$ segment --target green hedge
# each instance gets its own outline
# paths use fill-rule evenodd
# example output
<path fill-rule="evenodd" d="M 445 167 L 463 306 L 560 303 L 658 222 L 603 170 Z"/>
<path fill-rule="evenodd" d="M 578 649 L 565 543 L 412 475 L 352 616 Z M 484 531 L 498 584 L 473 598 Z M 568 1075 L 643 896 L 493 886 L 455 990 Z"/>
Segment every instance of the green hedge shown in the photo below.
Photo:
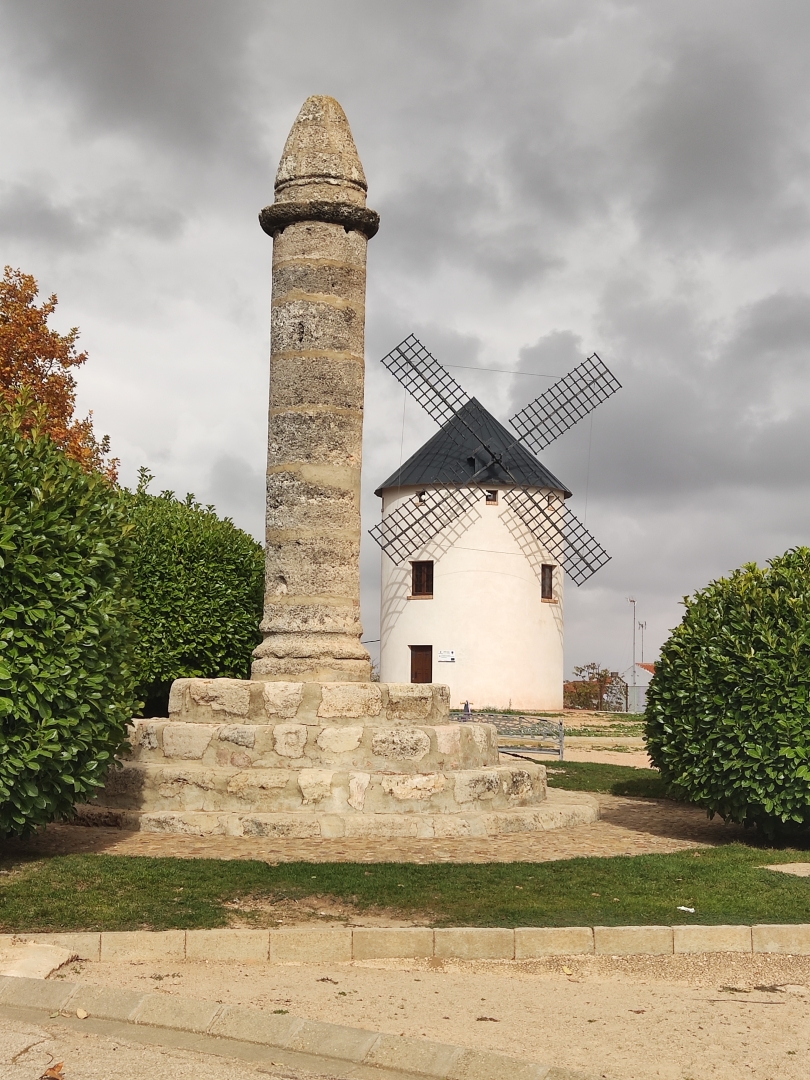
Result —
<path fill-rule="evenodd" d="M 69 817 L 74 803 L 85 801 L 103 781 L 105 771 L 124 742 L 134 703 L 133 602 L 128 580 L 133 547 L 125 500 L 99 473 L 88 473 L 67 458 L 46 435 L 23 436 L 13 413 L 7 407 L 0 415 L 0 835 L 21 834 L 54 819 Z"/>
<path fill-rule="evenodd" d="M 229 519 L 219 519 L 211 506 L 201 506 L 191 495 L 180 501 L 170 490 L 153 497 L 146 491 L 152 476 L 141 468 L 138 489 L 128 495 L 130 517 L 137 546 L 132 570 L 134 591 L 139 604 L 138 695 L 144 703 L 143 715 L 165 715 L 171 681 L 181 677 L 248 677 L 252 651 L 262 638 L 257 628 L 263 614 L 264 560 L 262 547 Z"/>
<path fill-rule="evenodd" d="M 649 753 L 664 778 L 691 801 L 731 821 L 758 826 L 766 836 L 775 837 L 810 826 L 810 548 L 800 547 L 770 561 L 764 569 L 750 563 L 685 600 L 686 614 L 663 647 L 647 697 L 646 734 Z"/>

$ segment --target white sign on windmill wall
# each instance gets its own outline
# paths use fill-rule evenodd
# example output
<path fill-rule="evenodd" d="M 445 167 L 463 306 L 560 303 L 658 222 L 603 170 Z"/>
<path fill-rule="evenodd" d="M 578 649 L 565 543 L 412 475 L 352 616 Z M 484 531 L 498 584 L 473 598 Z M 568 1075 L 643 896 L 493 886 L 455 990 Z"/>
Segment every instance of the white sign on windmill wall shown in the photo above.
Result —
<path fill-rule="evenodd" d="M 476 708 L 561 709 L 563 681 L 563 569 L 580 585 L 609 560 L 608 554 L 564 504 L 571 492 L 539 462 L 533 451 L 544 448 L 621 386 L 595 353 L 512 419 L 510 432 L 475 399 L 470 397 L 413 335 L 382 360 L 442 428 L 376 490 L 383 500 L 381 523 L 370 531 L 382 550 L 381 674 L 383 681 L 444 682 L 450 686 L 452 707 L 474 701 Z M 454 650 L 443 647 L 448 638 L 456 643 Z"/>

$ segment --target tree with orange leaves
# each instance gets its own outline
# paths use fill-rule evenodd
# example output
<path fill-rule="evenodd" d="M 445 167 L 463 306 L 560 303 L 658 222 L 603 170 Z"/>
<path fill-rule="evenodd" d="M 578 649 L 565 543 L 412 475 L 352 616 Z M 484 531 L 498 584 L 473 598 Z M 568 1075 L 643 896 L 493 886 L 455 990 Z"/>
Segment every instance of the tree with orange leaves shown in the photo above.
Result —
<path fill-rule="evenodd" d="M 92 413 L 82 421 L 74 418 L 76 381 L 72 371 L 87 362 L 87 352 L 77 352 L 78 328 L 73 328 L 63 335 L 46 325 L 58 302 L 55 293 L 37 307 L 39 287 L 35 277 L 6 265 L 0 287 L 0 399 L 12 406 L 22 407 L 25 417 L 22 424 L 23 431 L 36 427 L 49 435 L 68 457 L 78 462 L 85 470 L 103 473 L 112 481 L 116 481 L 118 460 L 109 458 L 109 436 L 97 440 L 92 429 Z"/>

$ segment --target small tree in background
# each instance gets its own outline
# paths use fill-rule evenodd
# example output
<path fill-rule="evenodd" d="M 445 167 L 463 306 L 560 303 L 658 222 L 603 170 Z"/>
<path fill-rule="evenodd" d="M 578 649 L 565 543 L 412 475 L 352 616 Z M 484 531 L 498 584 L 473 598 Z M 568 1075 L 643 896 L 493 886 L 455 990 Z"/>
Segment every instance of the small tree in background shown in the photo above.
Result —
<path fill-rule="evenodd" d="M 138 695 L 144 703 L 143 715 L 166 715 L 170 683 L 180 677 L 248 677 L 252 651 L 261 639 L 258 627 L 263 613 L 264 559 L 262 547 L 250 535 L 236 527 L 231 520 L 218 518 L 213 507 L 200 505 L 190 494 L 182 501 L 169 490 L 153 497 L 147 491 L 152 475 L 142 467 L 137 491 L 127 494 L 136 543 L 132 583 L 139 607 L 140 627 L 138 650 Z"/>
<path fill-rule="evenodd" d="M 565 681 L 563 685 L 563 703 L 565 709 L 569 709 L 593 711 L 597 709 L 598 697 L 596 686 L 590 682 L 579 679 L 575 680 Z"/>
<path fill-rule="evenodd" d="M 617 673 L 601 667 L 598 663 L 593 662 L 573 669 L 578 679 L 564 682 L 564 708 L 594 711 L 626 711 L 626 683 Z"/>
<path fill-rule="evenodd" d="M 103 476 L 70 459 L 38 425 L 42 410 L 28 404 L 14 407 L 0 403 L 0 836 L 19 835 L 55 819 L 69 817 L 74 803 L 86 801 L 103 782 L 105 772 L 123 744 L 134 701 L 134 606 L 129 583 L 133 530 L 122 495 Z"/>
<path fill-rule="evenodd" d="M 11 405 L 24 404 L 23 412 L 17 414 L 20 430 L 25 434 L 35 426 L 43 434 L 48 434 L 56 445 L 87 471 L 95 469 L 115 481 L 118 461 L 109 458 L 109 440 L 106 435 L 100 442 L 93 436 L 92 415 L 83 420 L 74 419 L 76 385 L 73 370 L 86 363 L 87 353 L 75 350 L 79 332 L 75 327 L 63 336 L 46 324 L 58 305 L 54 294 L 39 306 L 35 303 L 40 289 L 34 277 L 6 266 L 0 285 L 0 399 Z"/>
<path fill-rule="evenodd" d="M 611 681 L 611 674 L 609 670 L 601 667 L 598 663 L 591 663 L 574 668 L 574 673 L 579 679 L 589 683 L 594 687 L 596 699 L 596 710 L 603 711 L 606 693 Z"/>
<path fill-rule="evenodd" d="M 615 712 L 626 712 L 628 705 L 628 685 L 624 678 L 616 672 L 611 672 L 609 683 L 606 689 L 603 703 L 605 710 Z"/>
<path fill-rule="evenodd" d="M 649 754 L 665 780 L 679 788 L 689 800 L 730 821 L 757 826 L 770 838 L 810 825 L 810 548 L 800 547 L 770 561 L 764 569 L 750 563 L 683 600 L 686 608 L 682 621 L 664 645 L 647 694 L 646 735 Z"/>

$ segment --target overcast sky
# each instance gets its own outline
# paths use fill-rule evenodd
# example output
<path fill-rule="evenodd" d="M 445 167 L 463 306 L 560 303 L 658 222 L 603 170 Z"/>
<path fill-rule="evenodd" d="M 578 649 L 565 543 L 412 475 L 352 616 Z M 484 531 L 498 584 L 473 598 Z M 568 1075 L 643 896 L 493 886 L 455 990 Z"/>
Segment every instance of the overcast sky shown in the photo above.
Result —
<path fill-rule="evenodd" d="M 382 224 L 369 248 L 364 530 L 380 517 L 373 489 L 436 429 L 411 400 L 403 407 L 404 392 L 376 360 L 412 331 L 446 364 L 520 372 L 452 370 L 502 421 L 595 349 L 615 372 L 625 388 L 541 456 L 574 493 L 571 506 L 614 557 L 589 583 L 567 587 L 567 668 L 593 660 L 621 670 L 631 662 L 631 595 L 646 626 L 645 659 L 652 659 L 680 615 L 679 598 L 748 560 L 762 561 L 810 538 L 810 141 L 808 137 L 810 8 L 806 1 L 436 0 L 289 1 L 241 0 L 0 0 L 0 243 L 3 261 L 37 276 L 43 292 L 59 294 L 59 328 L 79 325 L 90 359 L 80 375 L 80 410 L 93 409 L 97 433 L 109 433 L 126 484 L 147 464 L 160 487 L 193 492 L 260 538 L 262 534 L 272 244 L 256 223 L 259 208 L 272 201 L 274 175 L 286 134 L 308 94 L 333 94 L 347 112 Z M 363 559 L 365 637 L 378 638 L 379 553 L 366 536 Z"/>

